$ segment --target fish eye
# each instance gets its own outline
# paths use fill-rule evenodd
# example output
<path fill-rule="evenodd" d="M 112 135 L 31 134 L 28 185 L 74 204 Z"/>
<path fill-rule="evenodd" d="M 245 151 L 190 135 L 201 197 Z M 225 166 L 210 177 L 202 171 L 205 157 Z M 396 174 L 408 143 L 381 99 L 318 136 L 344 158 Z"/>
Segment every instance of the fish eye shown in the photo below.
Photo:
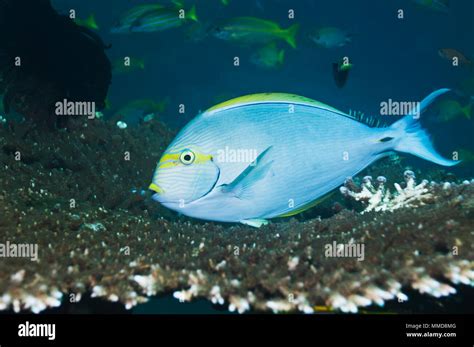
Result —
<path fill-rule="evenodd" d="M 180 158 L 181 163 L 185 165 L 189 165 L 193 163 L 195 159 L 195 154 L 191 150 L 187 149 L 181 153 Z"/>

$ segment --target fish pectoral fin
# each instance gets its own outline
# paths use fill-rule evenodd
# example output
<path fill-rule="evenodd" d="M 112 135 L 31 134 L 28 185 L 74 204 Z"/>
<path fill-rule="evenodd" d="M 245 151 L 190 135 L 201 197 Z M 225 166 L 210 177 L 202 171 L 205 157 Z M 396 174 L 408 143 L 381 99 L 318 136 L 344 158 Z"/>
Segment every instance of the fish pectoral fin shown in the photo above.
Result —
<path fill-rule="evenodd" d="M 251 198 L 255 184 L 265 178 L 272 166 L 274 160 L 269 160 L 269 152 L 271 152 L 272 146 L 270 146 L 257 157 L 242 173 L 229 184 L 222 185 L 222 193 L 231 194 L 240 199 L 247 199 Z"/>
<path fill-rule="evenodd" d="M 241 220 L 240 223 L 247 225 L 252 227 L 259 228 L 263 225 L 265 225 L 269 224 L 269 221 L 264 219 L 248 219 L 246 220 Z"/>

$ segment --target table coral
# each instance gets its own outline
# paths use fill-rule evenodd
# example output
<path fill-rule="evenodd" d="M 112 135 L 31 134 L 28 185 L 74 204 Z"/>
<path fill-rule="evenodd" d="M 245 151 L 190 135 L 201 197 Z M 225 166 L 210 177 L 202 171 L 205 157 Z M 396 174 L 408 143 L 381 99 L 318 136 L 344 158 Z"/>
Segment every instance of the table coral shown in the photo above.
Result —
<path fill-rule="evenodd" d="M 171 293 L 181 302 L 205 297 L 216 305 L 225 305 L 230 310 L 242 313 L 250 310 L 278 312 L 318 312 L 318 307 L 345 312 L 355 312 L 368 305 L 382 305 L 389 300 L 409 301 L 409 288 L 434 297 L 453 295 L 459 287 L 474 284 L 474 237 L 472 227 L 474 215 L 474 186 L 471 182 L 443 184 L 423 184 L 421 196 L 432 195 L 416 207 L 358 213 L 345 209 L 330 217 L 299 222 L 294 219 L 279 219 L 257 230 L 246 226 L 203 222 L 176 216 L 145 197 L 132 193 L 132 188 L 146 187 L 160 154 L 174 134 L 160 123 L 154 121 L 138 128 L 117 129 L 114 124 L 96 120 L 92 123 L 72 122 L 69 131 L 58 131 L 53 144 L 48 135 L 22 125 L 0 128 L 0 242 L 37 243 L 40 260 L 34 262 L 26 258 L 5 258 L 0 260 L 0 309 L 39 312 L 49 307 L 56 307 L 72 296 L 77 303 L 86 294 L 125 305 L 129 309 L 157 295 Z M 334 242 L 365 244 L 364 261 L 349 257 L 326 257 L 325 246 Z M 124 162 L 123 151 L 130 151 L 131 161 Z M 15 160 L 16 151 L 22 152 L 22 160 Z M 414 182 L 410 189 L 418 189 Z"/>

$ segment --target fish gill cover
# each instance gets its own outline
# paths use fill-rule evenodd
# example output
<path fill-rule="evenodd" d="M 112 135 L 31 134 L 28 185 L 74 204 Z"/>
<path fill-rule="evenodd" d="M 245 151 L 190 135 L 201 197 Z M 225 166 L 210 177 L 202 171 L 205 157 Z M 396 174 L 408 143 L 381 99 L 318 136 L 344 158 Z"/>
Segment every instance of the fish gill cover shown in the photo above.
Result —
<path fill-rule="evenodd" d="M 333 2 L 287 1 L 130 2 L 56 1 L 0 0 L 0 85 L 3 101 L 0 123 L 0 310 L 37 313 L 61 306 L 70 312 L 88 296 L 110 301 L 136 312 L 162 312 L 160 296 L 171 296 L 181 303 L 204 297 L 214 306 L 235 312 L 415 312 L 414 296 L 425 312 L 465 312 L 466 292 L 474 283 L 474 199 L 472 123 L 473 82 L 472 56 L 472 2 L 403 0 L 398 4 L 367 1 L 345 2 L 344 12 Z M 435 298 L 437 308 L 426 306 L 416 293 Z M 81 309 L 98 312 L 90 301 Z M 369 12 L 373 21 L 360 20 Z M 157 299 L 158 307 L 144 304 Z M 454 303 L 443 297 L 456 295 Z M 440 26 L 439 21 L 458 24 Z"/>

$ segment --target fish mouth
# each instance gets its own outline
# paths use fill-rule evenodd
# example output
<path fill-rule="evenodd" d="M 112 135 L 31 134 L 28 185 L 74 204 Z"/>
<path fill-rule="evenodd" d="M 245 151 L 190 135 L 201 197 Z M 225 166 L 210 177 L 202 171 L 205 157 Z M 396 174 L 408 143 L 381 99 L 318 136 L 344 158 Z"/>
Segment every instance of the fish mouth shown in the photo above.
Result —
<path fill-rule="evenodd" d="M 164 193 L 164 191 L 161 187 L 154 183 L 151 183 L 149 187 L 149 189 L 153 191 L 159 195 Z"/>

